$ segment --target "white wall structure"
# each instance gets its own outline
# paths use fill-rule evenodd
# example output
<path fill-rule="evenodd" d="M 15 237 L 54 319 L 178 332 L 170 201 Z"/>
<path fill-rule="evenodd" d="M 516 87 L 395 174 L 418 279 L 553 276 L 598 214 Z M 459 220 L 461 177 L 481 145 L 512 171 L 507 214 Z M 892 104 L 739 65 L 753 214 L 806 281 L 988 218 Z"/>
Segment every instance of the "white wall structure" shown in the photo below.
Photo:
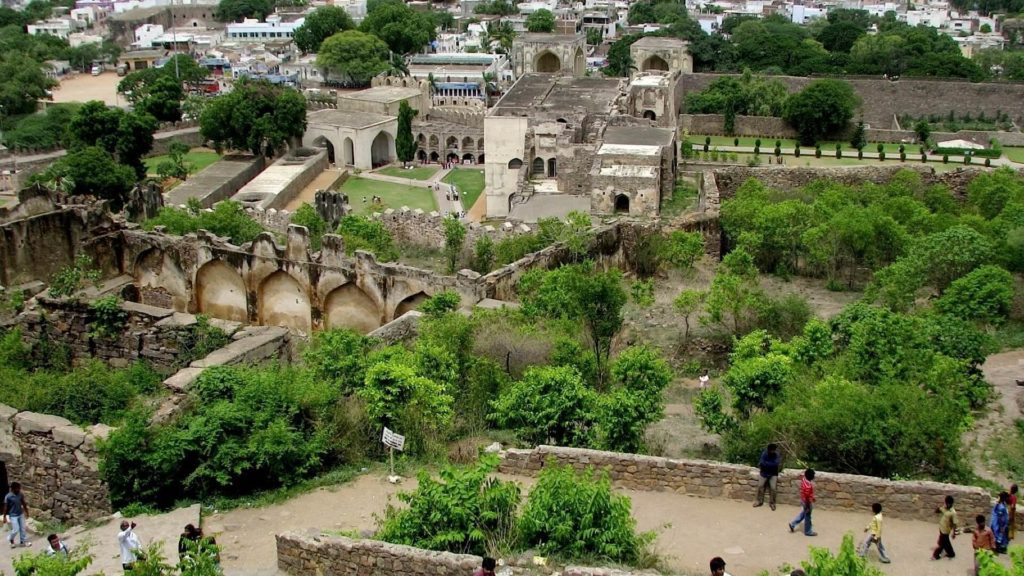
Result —
<path fill-rule="evenodd" d="M 295 29 L 303 24 L 304 18 L 289 22 L 282 21 L 280 16 L 276 15 L 267 16 L 266 22 L 261 22 L 255 19 L 246 19 L 240 23 L 231 23 L 226 26 L 226 39 L 230 41 L 245 42 L 264 42 L 268 40 L 283 39 L 292 39 Z"/>

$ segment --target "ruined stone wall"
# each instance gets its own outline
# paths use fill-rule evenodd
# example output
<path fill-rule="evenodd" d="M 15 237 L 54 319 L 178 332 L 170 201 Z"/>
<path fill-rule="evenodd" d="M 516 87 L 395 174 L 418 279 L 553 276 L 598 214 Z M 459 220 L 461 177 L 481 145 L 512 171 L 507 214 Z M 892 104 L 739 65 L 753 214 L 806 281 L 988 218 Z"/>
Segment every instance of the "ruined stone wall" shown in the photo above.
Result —
<path fill-rule="evenodd" d="M 540 446 L 531 450 L 507 450 L 498 469 L 502 473 L 535 476 L 550 461 L 582 470 L 591 467 L 597 470 L 607 470 L 614 484 L 627 489 L 665 491 L 710 498 L 752 501 L 756 494 L 758 474 L 757 468 L 711 461 L 667 458 L 562 447 Z M 816 505 L 826 509 L 862 512 L 869 510 L 872 502 L 881 502 L 889 517 L 931 521 L 935 519 L 934 511 L 948 494 L 954 496 L 962 518 L 971 518 L 977 514 L 989 514 L 991 506 L 991 496 L 981 488 L 925 481 L 893 481 L 867 476 L 818 472 L 816 479 Z M 789 505 L 799 505 L 799 486 L 800 470 L 784 470 L 778 478 L 778 502 Z"/>
<path fill-rule="evenodd" d="M 1024 117 L 1024 83 L 972 83 L 965 80 L 915 78 L 904 78 L 894 82 L 880 78 L 858 78 L 844 77 L 861 99 L 862 105 L 858 112 L 863 115 L 865 122 L 877 128 L 893 128 L 894 115 L 909 114 L 916 117 L 933 114 L 946 115 L 951 109 L 959 114 L 968 113 L 975 115 L 981 112 L 991 116 L 1004 111 L 1019 125 Z M 725 76 L 739 76 L 736 74 L 693 73 L 685 76 L 683 83 L 684 100 L 687 92 L 704 90 L 713 80 Z M 770 76 L 784 84 L 789 92 L 799 91 L 816 78 L 805 77 Z"/>
<path fill-rule="evenodd" d="M 8 481 L 21 483 L 32 514 L 37 519 L 53 518 L 67 524 L 77 524 L 111 513 L 108 491 L 98 472 L 97 440 L 105 438 L 111 429 L 101 423 L 84 429 L 60 417 L 24 411 L 20 412 L 12 407 L 0 404 L 0 460 L 6 466 Z"/>
<path fill-rule="evenodd" d="M 99 359 L 114 367 L 124 367 L 136 361 L 145 361 L 158 373 L 169 374 L 191 361 L 189 347 L 192 340 L 191 326 L 196 319 L 178 318 L 171 306 L 163 308 L 132 302 L 121 302 L 121 308 L 127 315 L 123 331 L 115 338 L 93 338 L 89 336 L 94 318 L 89 302 L 73 299 L 54 299 L 38 296 L 38 309 L 24 312 L 15 319 L 22 330 L 23 341 L 30 344 L 45 340 L 67 346 L 73 360 Z"/>
<path fill-rule="evenodd" d="M 329 536 L 310 537 L 294 533 L 276 535 L 278 565 L 279 569 L 293 576 L 467 576 L 480 566 L 482 558 L 477 556 L 430 551 L 423 549 L 371 540 L 363 540 Z"/>
<path fill-rule="evenodd" d="M 402 210 L 387 209 L 384 213 L 374 214 L 373 218 L 378 218 L 397 244 L 419 246 L 432 249 L 443 249 L 445 242 L 443 223 L 445 216 L 434 211 L 427 213 L 419 209 Z M 533 231 L 528 225 L 514 226 L 510 223 L 500 227 L 470 223 L 467 227 L 467 232 L 464 246 L 470 251 L 478 238 L 485 235 L 489 236 L 496 242 L 513 235 Z"/>

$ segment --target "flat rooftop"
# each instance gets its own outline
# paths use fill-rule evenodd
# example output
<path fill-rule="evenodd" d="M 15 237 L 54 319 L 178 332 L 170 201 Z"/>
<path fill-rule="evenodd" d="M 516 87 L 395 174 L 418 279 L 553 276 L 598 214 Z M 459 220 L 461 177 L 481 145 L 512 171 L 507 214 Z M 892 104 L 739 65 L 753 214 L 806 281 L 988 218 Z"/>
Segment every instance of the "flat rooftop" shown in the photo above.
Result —
<path fill-rule="evenodd" d="M 668 37 L 645 36 L 632 45 L 635 46 L 645 48 L 678 48 L 686 45 L 688 43 L 680 39 Z"/>
<path fill-rule="evenodd" d="M 614 144 L 605 143 L 601 145 L 598 151 L 598 155 L 622 155 L 645 156 L 656 156 L 660 153 L 661 147 L 657 145 Z"/>
<path fill-rule="evenodd" d="M 339 98 L 354 100 L 358 100 L 382 103 L 389 103 L 413 97 L 419 96 L 421 93 L 419 89 L 415 88 L 392 86 L 378 86 L 351 93 L 339 94 Z"/>
<path fill-rule="evenodd" d="M 371 113 L 359 112 L 352 112 L 340 110 L 326 109 L 313 112 L 307 113 L 307 125 L 321 125 L 358 129 L 366 128 L 394 120 L 395 117 Z"/>
<path fill-rule="evenodd" d="M 549 74 L 533 73 L 521 77 L 496 105 L 492 113 L 497 116 L 524 115 L 532 111 L 558 109 L 569 111 L 575 108 L 583 107 L 590 113 L 599 113 L 608 112 L 613 102 L 620 94 L 619 79 L 595 77 L 585 78 L 573 78 Z"/>
<path fill-rule="evenodd" d="M 671 145 L 674 134 L 672 130 L 661 128 L 638 126 L 610 126 L 605 129 L 604 136 L 604 145 L 639 145 L 662 146 Z"/>
<path fill-rule="evenodd" d="M 526 33 L 516 37 L 514 42 L 529 43 L 556 44 L 571 43 L 580 38 L 586 38 L 582 35 L 539 33 Z"/>

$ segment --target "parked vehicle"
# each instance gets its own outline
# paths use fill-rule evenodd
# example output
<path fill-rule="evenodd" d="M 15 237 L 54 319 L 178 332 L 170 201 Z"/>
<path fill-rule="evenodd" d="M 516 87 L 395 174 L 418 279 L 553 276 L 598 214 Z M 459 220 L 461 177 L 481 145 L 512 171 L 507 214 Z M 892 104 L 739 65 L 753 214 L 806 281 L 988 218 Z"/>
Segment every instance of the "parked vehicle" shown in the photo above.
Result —
<path fill-rule="evenodd" d="M 102 73 L 103 69 L 100 65 L 96 64 L 94 64 L 91 70 L 91 74 L 94 76 L 98 76 Z"/>

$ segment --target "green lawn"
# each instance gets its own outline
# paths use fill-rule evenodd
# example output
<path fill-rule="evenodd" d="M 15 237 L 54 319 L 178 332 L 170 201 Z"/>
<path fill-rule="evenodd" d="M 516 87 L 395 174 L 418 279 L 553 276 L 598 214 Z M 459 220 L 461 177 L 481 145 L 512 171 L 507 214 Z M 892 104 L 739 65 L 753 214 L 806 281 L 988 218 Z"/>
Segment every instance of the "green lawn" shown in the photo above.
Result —
<path fill-rule="evenodd" d="M 341 186 L 340 190 L 348 195 L 350 204 L 357 214 L 367 215 L 376 212 L 382 212 L 388 208 L 399 209 L 403 206 L 407 206 L 411 209 L 421 209 L 427 212 L 434 211 L 438 209 L 431 190 L 425 186 L 416 187 L 362 178 L 355 176 L 350 178 Z M 374 205 L 371 200 L 374 195 L 382 198 L 382 204 Z"/>
<path fill-rule="evenodd" d="M 710 136 L 711 140 L 710 147 L 734 146 L 734 138 L 725 136 Z M 688 138 L 693 145 L 697 149 L 703 150 L 705 139 L 705 135 L 689 135 Z M 740 146 L 755 146 L 757 138 L 753 137 L 738 137 Z M 775 139 L 761 138 L 761 146 L 762 150 L 773 149 L 775 144 Z M 796 140 L 784 139 L 780 139 L 782 148 L 791 148 L 796 144 Z"/>
<path fill-rule="evenodd" d="M 1024 163 L 1024 148 L 1020 147 L 1003 147 L 1003 155 L 1011 161 L 1020 163 Z"/>
<path fill-rule="evenodd" d="M 734 138 L 725 136 L 711 136 L 710 147 L 734 146 Z M 834 154 L 835 144 L 840 144 L 844 153 L 851 150 L 849 142 L 831 142 L 821 142 L 822 153 L 830 152 Z M 764 137 L 761 141 L 761 150 L 762 154 L 772 153 L 777 139 Z M 705 135 L 689 135 L 688 137 L 696 150 L 702 151 L 705 140 Z M 884 149 L 887 155 L 899 153 L 899 143 L 884 143 Z M 738 137 L 739 145 L 753 147 L 756 143 L 757 138 L 751 137 Z M 920 144 L 906 144 L 905 149 L 908 155 L 919 154 Z M 798 143 L 794 140 L 788 139 L 780 139 L 782 148 L 793 148 Z M 868 143 L 864 150 L 868 152 L 877 152 L 877 143 Z M 813 155 L 814 146 L 801 146 L 801 152 L 806 153 L 809 149 Z"/>
<path fill-rule="evenodd" d="M 848 157 L 846 151 L 842 159 L 836 159 L 834 155 L 815 158 L 813 154 L 804 153 L 798 158 L 791 155 L 783 155 L 785 165 L 791 167 L 807 167 L 863 166 L 874 165 L 907 165 L 920 164 L 920 156 L 916 152 L 914 156 L 908 155 L 907 162 L 901 162 L 897 159 L 887 155 L 887 159 L 881 162 L 872 158 L 867 158 L 860 160 L 855 157 Z M 950 162 L 945 164 L 939 161 L 929 160 L 926 165 L 939 173 L 950 171 L 963 166 L 962 162 Z M 751 154 L 738 154 L 738 162 L 745 164 L 753 155 Z M 768 165 L 768 155 L 762 154 L 760 158 L 763 166 Z"/>
<path fill-rule="evenodd" d="M 210 165 L 220 159 L 220 155 L 213 151 L 202 149 L 192 149 L 186 156 L 186 161 L 191 164 L 190 174 L 197 173 Z M 157 168 L 160 163 L 168 159 L 170 155 L 160 155 L 143 159 L 149 175 L 156 175 Z"/>
<path fill-rule="evenodd" d="M 404 169 L 398 166 L 389 166 L 376 171 L 377 173 L 389 176 L 417 180 L 427 180 L 435 174 L 439 166 L 422 166 L 409 169 Z"/>
<path fill-rule="evenodd" d="M 463 208 L 468 212 L 475 203 L 482 192 L 485 186 L 484 170 L 477 168 L 455 168 L 442 181 L 456 186 L 461 195 L 461 200 Z"/>

